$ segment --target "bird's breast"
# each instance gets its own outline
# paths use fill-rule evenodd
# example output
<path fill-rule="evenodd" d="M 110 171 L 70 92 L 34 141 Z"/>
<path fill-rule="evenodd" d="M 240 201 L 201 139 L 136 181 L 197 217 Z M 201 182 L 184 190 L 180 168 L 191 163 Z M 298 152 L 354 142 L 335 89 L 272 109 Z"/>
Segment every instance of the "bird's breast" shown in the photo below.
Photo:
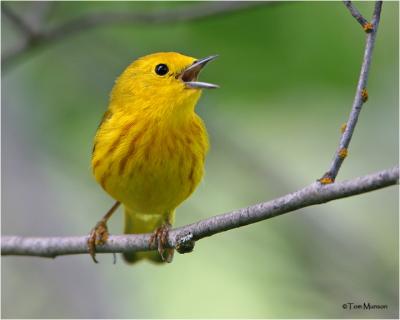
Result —
<path fill-rule="evenodd" d="M 124 205 L 137 212 L 163 214 L 174 209 L 192 193 L 200 181 L 203 175 L 205 158 L 208 147 L 208 140 L 205 128 L 200 118 L 196 114 L 192 119 L 181 125 L 169 126 L 161 121 L 151 121 L 143 122 L 131 120 L 118 126 L 112 124 L 104 125 L 99 129 L 96 139 L 92 162 L 94 174 L 97 180 L 107 192 L 117 200 L 121 201 Z"/>

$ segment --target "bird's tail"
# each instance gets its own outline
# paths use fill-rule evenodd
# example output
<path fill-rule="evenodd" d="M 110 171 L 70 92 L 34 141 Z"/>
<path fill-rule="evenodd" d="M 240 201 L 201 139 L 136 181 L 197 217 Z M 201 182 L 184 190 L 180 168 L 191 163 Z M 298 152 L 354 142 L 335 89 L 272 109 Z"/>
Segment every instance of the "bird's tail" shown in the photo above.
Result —
<path fill-rule="evenodd" d="M 160 215 L 142 214 L 133 212 L 127 208 L 125 208 L 125 221 L 124 234 L 135 234 L 152 233 L 165 222 L 167 217 Z M 157 251 L 147 251 L 145 252 L 133 252 L 123 253 L 123 258 L 127 263 L 132 264 L 143 259 L 147 259 L 153 262 L 158 263 L 164 262 Z"/>

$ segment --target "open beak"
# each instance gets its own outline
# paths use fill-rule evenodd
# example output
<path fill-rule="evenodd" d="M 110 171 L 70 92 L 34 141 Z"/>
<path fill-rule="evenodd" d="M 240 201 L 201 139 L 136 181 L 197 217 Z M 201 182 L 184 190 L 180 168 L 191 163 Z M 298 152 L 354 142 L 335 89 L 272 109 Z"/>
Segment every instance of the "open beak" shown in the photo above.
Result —
<path fill-rule="evenodd" d="M 192 88 L 201 89 L 205 88 L 208 89 L 219 88 L 219 86 L 214 84 L 203 82 L 197 81 L 198 76 L 203 67 L 210 61 L 215 59 L 218 55 L 213 55 L 196 61 L 191 65 L 184 70 L 180 75 L 180 79 L 184 82 L 187 88 Z"/>

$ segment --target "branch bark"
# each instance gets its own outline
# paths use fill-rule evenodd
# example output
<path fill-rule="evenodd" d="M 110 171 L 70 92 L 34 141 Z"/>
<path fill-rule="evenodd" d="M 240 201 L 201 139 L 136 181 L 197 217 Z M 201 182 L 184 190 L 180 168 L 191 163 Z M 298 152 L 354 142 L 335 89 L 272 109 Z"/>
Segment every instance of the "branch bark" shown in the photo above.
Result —
<path fill-rule="evenodd" d="M 1 10 L 4 15 L 10 20 L 23 36 L 28 38 L 32 36 L 35 32 L 32 26 L 30 25 L 21 17 L 12 10 L 3 2 L 1 4 Z"/>
<path fill-rule="evenodd" d="M 171 230 L 169 234 L 168 245 L 176 248 L 180 253 L 190 252 L 193 248 L 195 241 L 226 231 L 264 220 L 310 206 L 323 203 L 342 198 L 356 195 L 394 185 L 399 183 L 399 167 L 394 168 L 346 181 L 325 185 L 315 182 L 302 189 L 273 200 L 212 217 L 192 224 Z M 58 237 L 46 238 L 11 236 L 2 236 L 1 241 L 1 255 L 14 255 L 48 257 L 54 257 L 64 255 L 88 253 L 87 242 L 88 236 L 74 237 Z M 96 253 L 110 253 L 155 250 L 155 245 L 149 246 L 150 234 L 138 234 L 136 235 L 126 235 L 110 236 L 106 244 L 96 247 Z"/>
<path fill-rule="evenodd" d="M 356 7 L 354 7 L 351 1 L 344 1 L 345 6 L 347 7 L 351 14 L 360 24 L 364 29 L 365 26 L 368 22 L 358 10 Z"/>
<path fill-rule="evenodd" d="M 334 182 L 342 164 L 348 153 L 348 148 L 363 105 L 368 100 L 367 84 L 373 50 L 380 19 L 382 1 L 376 1 L 372 21 L 370 25 L 353 6 L 350 1 L 345 1 L 346 6 L 348 7 L 352 15 L 363 25 L 364 29 L 367 34 L 363 60 L 357 87 L 355 97 L 353 102 L 352 109 L 340 140 L 338 149 L 336 151 L 333 160 L 329 169 L 319 181 L 323 183 L 330 183 Z"/>

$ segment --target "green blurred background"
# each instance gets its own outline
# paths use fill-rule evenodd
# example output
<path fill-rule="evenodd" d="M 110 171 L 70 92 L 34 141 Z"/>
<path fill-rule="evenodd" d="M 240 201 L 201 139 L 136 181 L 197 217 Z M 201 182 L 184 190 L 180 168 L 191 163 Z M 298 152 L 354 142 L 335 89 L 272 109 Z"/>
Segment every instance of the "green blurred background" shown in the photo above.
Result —
<path fill-rule="evenodd" d="M 249 9 L 192 22 L 138 25 L 129 24 L 108 26 L 84 31 L 41 49 L 30 52 L 2 73 L 2 233 L 10 235 L 63 236 L 87 234 L 113 202 L 91 177 L 90 160 L 93 137 L 107 105 L 108 95 L 115 79 L 130 62 L 140 56 L 157 51 L 176 51 L 197 57 L 218 53 L 220 57 L 202 72 L 201 80 L 220 84 L 221 89 L 205 92 L 197 108 L 209 131 L 212 147 L 207 161 L 205 178 L 195 193 L 177 211 L 177 226 L 287 194 L 319 178 L 328 168 L 340 136 L 339 128 L 347 119 L 354 95 L 363 53 L 365 34 L 341 2 L 284 2 L 273 5 L 262 5 Z M 392 188 L 309 208 L 199 241 L 192 254 L 176 255 L 172 265 L 157 266 L 144 262 L 132 267 L 124 264 L 121 259 L 113 266 L 111 255 L 99 255 L 100 264 L 95 265 L 87 255 L 68 256 L 50 260 L 42 258 L 8 257 L 1 259 L 2 317 L 9 318 L 194 318 L 219 317 L 244 318 L 297 317 L 316 318 L 398 318 L 398 187 Z M 337 180 L 351 178 L 394 166 L 398 161 L 398 2 L 384 3 L 368 87 L 370 97 L 361 114 L 349 153 Z M 150 2 L 58 2 L 50 4 L 44 23 L 46 29 L 89 12 L 155 12 L 182 7 L 196 7 L 205 3 Z M 7 52 L 22 40 L 14 25 L 2 15 L 2 53 Z M 40 4 L 35 2 L 5 3 L 17 13 L 32 22 Z M 389 307 L 385 310 L 342 310 L 345 302 L 383 304 Z M 109 225 L 111 234 L 122 233 L 122 216 L 119 211 Z M 356 3 L 368 19 L 373 11 L 373 3 Z"/>

